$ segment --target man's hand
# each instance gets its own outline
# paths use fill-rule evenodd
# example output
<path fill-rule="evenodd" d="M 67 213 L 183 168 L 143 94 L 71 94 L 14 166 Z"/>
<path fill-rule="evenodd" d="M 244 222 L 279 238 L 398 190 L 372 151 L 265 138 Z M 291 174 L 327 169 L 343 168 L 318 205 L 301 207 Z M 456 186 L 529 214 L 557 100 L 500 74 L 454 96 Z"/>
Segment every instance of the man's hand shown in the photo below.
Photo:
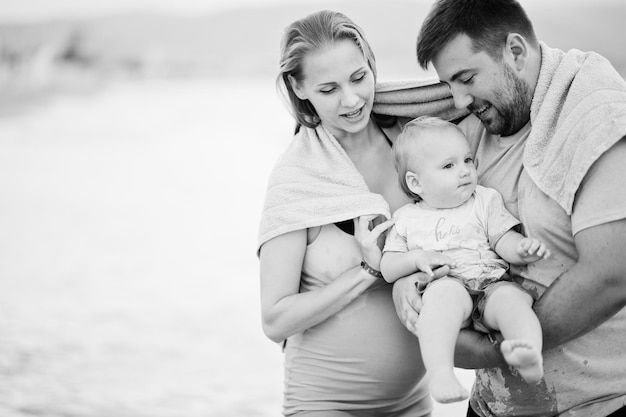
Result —
<path fill-rule="evenodd" d="M 433 271 L 434 275 L 430 277 L 426 274 L 422 272 L 415 273 L 400 279 L 395 282 L 393 288 L 393 299 L 397 315 L 405 327 L 414 334 L 417 335 L 417 322 L 422 306 L 422 300 L 417 288 L 417 282 L 428 282 L 434 279 L 447 275 L 450 267 L 444 266 Z"/>
<path fill-rule="evenodd" d="M 498 344 L 491 341 L 488 335 L 471 330 L 461 330 L 457 342 L 455 352 L 455 366 L 468 369 L 475 369 L 499 366 L 505 363 L 500 351 Z M 434 270 L 434 277 L 429 277 L 424 272 L 419 272 L 400 279 L 395 282 L 393 288 L 393 299 L 397 314 L 400 320 L 409 331 L 417 336 L 417 324 L 422 306 L 422 299 L 417 289 L 417 284 L 421 282 L 427 282 L 449 274 L 449 268 L 445 266 Z M 491 336 L 493 340 L 502 340 L 501 334 Z"/>

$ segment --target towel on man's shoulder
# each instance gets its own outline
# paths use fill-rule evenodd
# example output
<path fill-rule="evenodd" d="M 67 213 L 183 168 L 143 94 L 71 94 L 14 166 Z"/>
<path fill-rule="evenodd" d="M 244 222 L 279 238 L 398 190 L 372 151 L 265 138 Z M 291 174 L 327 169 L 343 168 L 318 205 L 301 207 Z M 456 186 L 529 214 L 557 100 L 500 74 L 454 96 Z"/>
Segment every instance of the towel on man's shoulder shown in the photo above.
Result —
<path fill-rule="evenodd" d="M 267 241 L 279 235 L 298 230 L 339 222 L 365 215 L 382 215 L 386 218 L 390 217 L 389 207 L 382 195 L 370 192 L 364 179 L 336 138 L 321 125 L 314 129 L 302 127 L 287 149 L 277 162 L 270 176 L 261 220 L 257 250 Z"/>
<path fill-rule="evenodd" d="M 567 52 L 551 48 L 541 42 L 542 60 L 540 74 L 531 107 L 531 129 L 524 151 L 524 166 L 529 175 L 541 190 L 557 202 L 570 215 L 576 192 L 589 169 L 598 158 L 626 134 L 626 83 L 606 59 L 594 52 L 585 53 L 574 49 Z"/>

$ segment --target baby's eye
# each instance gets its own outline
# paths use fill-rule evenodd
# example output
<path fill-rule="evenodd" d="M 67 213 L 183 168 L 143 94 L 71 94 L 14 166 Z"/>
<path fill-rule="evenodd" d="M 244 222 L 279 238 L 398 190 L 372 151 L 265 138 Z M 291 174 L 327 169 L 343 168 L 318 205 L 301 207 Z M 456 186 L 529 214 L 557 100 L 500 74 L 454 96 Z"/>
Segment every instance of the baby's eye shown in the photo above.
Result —
<path fill-rule="evenodd" d="M 473 158 L 469 157 L 468 156 L 465 160 L 465 163 L 473 163 Z"/>
<path fill-rule="evenodd" d="M 450 169 L 454 166 L 452 165 L 454 164 L 450 163 L 445 165 L 444 164 L 443 169 Z"/>

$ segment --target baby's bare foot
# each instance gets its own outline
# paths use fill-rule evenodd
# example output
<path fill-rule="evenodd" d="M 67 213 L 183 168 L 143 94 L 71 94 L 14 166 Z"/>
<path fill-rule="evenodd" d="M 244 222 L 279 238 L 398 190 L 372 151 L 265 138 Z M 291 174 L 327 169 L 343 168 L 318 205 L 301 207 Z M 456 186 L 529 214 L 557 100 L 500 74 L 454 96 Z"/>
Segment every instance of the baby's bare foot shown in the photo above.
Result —
<path fill-rule="evenodd" d="M 532 345 L 527 340 L 504 340 L 501 345 L 501 350 L 507 363 L 517 369 L 526 382 L 531 383 L 539 382 L 543 376 L 543 362 L 541 352 Z"/>
<path fill-rule="evenodd" d="M 449 403 L 462 401 L 468 398 L 469 394 L 465 388 L 458 381 L 452 370 L 441 370 L 443 371 L 431 372 L 430 375 L 429 386 L 432 397 L 438 402 L 443 403 Z"/>

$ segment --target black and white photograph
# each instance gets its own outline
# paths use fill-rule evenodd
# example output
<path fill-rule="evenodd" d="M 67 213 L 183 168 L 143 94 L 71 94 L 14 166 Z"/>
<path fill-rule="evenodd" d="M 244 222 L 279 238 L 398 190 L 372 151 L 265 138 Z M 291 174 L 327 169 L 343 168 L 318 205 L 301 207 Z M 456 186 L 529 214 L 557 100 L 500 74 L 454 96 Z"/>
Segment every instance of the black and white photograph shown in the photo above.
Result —
<path fill-rule="evenodd" d="M 0 0 L 0 417 L 389 417 L 626 416 L 626 107 L 625 1 L 613 0 Z"/>

